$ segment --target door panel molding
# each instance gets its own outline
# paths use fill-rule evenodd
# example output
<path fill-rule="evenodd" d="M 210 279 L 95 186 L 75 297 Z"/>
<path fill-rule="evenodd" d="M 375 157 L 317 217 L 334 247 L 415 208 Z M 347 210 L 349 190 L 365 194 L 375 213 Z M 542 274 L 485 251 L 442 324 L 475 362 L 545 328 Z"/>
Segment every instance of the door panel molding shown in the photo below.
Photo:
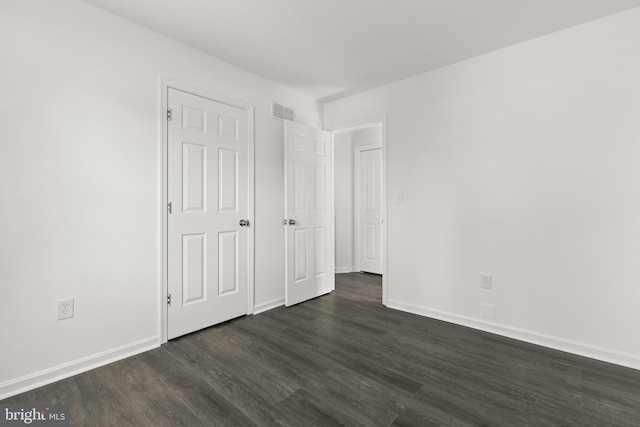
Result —
<path fill-rule="evenodd" d="M 161 224 L 161 282 L 158 296 L 161 309 L 158 318 L 161 344 L 168 341 L 168 307 L 167 303 L 168 287 L 168 139 L 168 123 L 167 119 L 169 89 L 173 89 L 234 107 L 245 111 L 247 115 L 247 138 L 248 142 L 247 161 L 248 165 L 247 178 L 248 191 L 247 198 L 247 219 L 250 224 L 255 224 L 254 192 L 255 188 L 255 133 L 254 106 L 246 102 L 224 95 L 162 75 L 159 79 L 160 98 L 159 113 L 159 129 L 161 137 L 161 171 L 162 175 L 161 202 L 159 209 Z M 254 227 L 247 227 L 247 293 L 246 310 L 247 314 L 254 314 L 254 273 L 255 263 L 254 256 L 255 238 Z M 237 122 L 221 115 L 218 119 L 221 135 L 232 141 L 238 136 Z M 200 128 L 204 131 L 204 119 L 198 115 L 196 111 L 189 111 L 187 119 L 182 125 L 192 128 Z M 205 204 L 204 208 L 214 208 L 211 204 L 219 205 L 219 201 L 215 200 Z M 183 201 L 171 201 L 175 204 Z"/>

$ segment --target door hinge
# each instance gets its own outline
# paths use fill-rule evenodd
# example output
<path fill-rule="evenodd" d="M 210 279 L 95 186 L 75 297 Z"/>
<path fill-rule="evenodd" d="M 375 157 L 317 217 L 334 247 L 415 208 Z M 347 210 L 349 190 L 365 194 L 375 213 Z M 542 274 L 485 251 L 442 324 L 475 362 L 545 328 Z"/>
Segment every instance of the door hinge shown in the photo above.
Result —
<path fill-rule="evenodd" d="M 172 121 L 172 110 L 173 109 L 169 108 L 167 110 L 167 119 L 168 121 Z"/>
<path fill-rule="evenodd" d="M 168 214 L 172 214 L 172 202 L 168 202 L 167 205 L 167 210 Z"/>
<path fill-rule="evenodd" d="M 168 294 L 167 297 L 167 303 L 170 307 L 171 305 L 171 294 Z"/>

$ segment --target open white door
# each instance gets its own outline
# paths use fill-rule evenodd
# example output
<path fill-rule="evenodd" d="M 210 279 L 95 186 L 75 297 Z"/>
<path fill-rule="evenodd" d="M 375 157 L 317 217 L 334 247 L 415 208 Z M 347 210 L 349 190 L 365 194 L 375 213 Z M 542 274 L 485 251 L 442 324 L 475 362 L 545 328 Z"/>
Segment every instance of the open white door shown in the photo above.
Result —
<path fill-rule="evenodd" d="M 291 121 L 285 121 L 285 275 L 285 305 L 290 306 L 333 291 L 335 287 L 334 256 L 334 243 L 332 166 L 333 154 L 330 133 Z"/>
<path fill-rule="evenodd" d="M 206 98 L 168 88 L 168 104 L 172 117 L 168 123 L 167 184 L 169 207 L 167 222 L 167 276 L 169 297 L 167 335 L 169 339 L 243 315 L 247 313 L 249 225 L 249 128 L 247 111 Z"/>

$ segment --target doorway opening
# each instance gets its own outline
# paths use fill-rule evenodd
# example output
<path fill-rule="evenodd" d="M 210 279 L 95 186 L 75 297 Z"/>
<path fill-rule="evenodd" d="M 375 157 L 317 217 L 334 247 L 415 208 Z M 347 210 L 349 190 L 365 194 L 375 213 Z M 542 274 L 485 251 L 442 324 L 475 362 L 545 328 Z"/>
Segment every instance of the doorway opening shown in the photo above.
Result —
<path fill-rule="evenodd" d="M 335 150 L 334 158 L 335 258 L 336 273 L 357 273 L 382 275 L 382 303 L 386 306 L 388 289 L 386 244 L 387 240 L 386 165 L 386 116 L 375 119 L 346 124 L 332 130 Z"/>

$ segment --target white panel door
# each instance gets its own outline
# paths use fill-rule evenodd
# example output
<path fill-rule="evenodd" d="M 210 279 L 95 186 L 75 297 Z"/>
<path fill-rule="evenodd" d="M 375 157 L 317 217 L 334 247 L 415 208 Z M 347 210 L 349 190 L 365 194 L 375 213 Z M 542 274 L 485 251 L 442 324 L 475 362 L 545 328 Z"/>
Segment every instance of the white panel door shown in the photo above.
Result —
<path fill-rule="evenodd" d="M 382 152 L 382 148 L 363 151 L 357 151 L 357 168 L 356 189 L 357 199 L 356 207 L 357 246 L 359 270 L 382 275 Z"/>
<path fill-rule="evenodd" d="M 247 111 L 218 102 L 169 88 L 168 105 L 172 112 L 172 120 L 168 122 L 168 199 L 171 204 L 171 211 L 168 215 L 168 272 L 168 291 L 171 296 L 171 303 L 168 308 L 168 340 L 242 315 L 247 314 L 248 224 L 240 225 L 248 216 L 248 116 Z"/>
<path fill-rule="evenodd" d="M 285 121 L 285 248 L 286 266 L 285 305 L 290 306 L 333 291 L 335 287 L 332 164 L 333 152 L 329 133 L 291 121 Z"/>

